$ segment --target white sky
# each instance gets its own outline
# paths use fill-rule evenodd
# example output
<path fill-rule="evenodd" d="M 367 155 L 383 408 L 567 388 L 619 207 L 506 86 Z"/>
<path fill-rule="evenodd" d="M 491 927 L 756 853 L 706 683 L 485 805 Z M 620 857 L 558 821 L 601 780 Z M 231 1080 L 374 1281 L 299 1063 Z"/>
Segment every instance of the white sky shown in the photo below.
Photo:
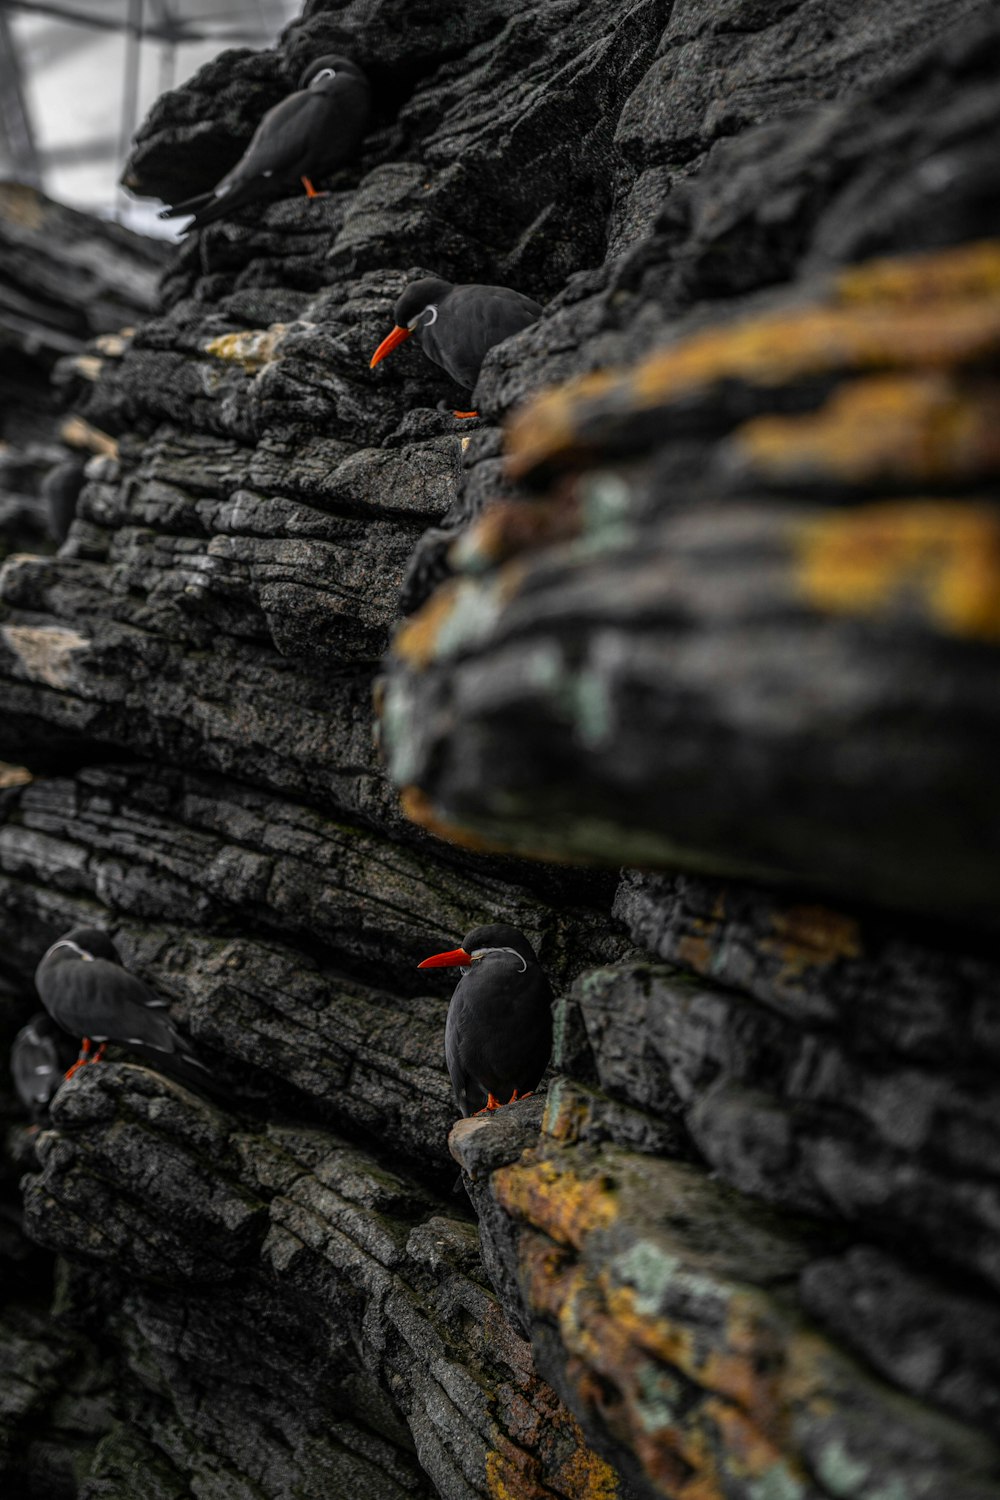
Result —
<path fill-rule="evenodd" d="M 105 217 L 112 217 L 139 231 L 173 237 L 178 227 L 156 219 L 157 203 L 133 199 L 116 185 L 125 159 L 121 150 L 126 82 L 126 33 L 43 14 L 32 14 L 13 0 L 4 0 L 10 33 L 19 55 L 28 110 L 41 162 L 44 191 L 52 198 Z M 138 94 L 134 128 L 141 122 L 159 93 L 184 81 L 219 52 L 231 46 L 267 47 L 299 12 L 302 0 L 47 0 L 55 8 L 112 22 L 125 22 L 131 13 L 141 12 L 146 27 L 171 15 L 200 33 L 210 33 L 212 39 L 170 43 L 146 38 L 139 45 Z M 0 160 L 0 175 L 11 175 L 11 165 Z"/>

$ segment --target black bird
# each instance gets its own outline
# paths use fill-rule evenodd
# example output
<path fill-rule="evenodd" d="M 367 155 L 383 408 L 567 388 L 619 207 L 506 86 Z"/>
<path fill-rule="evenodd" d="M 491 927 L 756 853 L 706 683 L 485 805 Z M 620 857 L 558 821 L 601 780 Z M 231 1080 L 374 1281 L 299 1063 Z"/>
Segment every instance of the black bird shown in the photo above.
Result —
<path fill-rule="evenodd" d="M 76 1055 L 76 1047 L 47 1014 L 37 1013 L 17 1034 L 11 1048 L 10 1067 L 15 1089 L 22 1103 L 36 1122 L 45 1114 L 51 1100 L 63 1081 L 65 1073 Z"/>
<path fill-rule="evenodd" d="M 49 469 L 41 483 L 41 493 L 46 502 L 48 513 L 48 529 L 53 540 L 61 544 L 66 538 L 76 514 L 77 502 L 85 480 L 85 468 L 89 456 L 75 455 Z"/>
<path fill-rule="evenodd" d="M 130 1047 L 181 1078 L 209 1072 L 198 1060 L 186 1040 L 178 1033 L 164 1013 L 165 1002 L 154 996 L 139 979 L 127 972 L 111 939 L 100 928 L 78 927 L 63 936 L 45 952 L 35 971 L 35 986 L 48 1014 L 69 1035 L 83 1041 L 80 1055 L 67 1077 L 85 1063 L 101 1061 L 108 1041 Z M 93 1056 L 90 1050 L 92 1041 L 100 1044 Z"/>
<path fill-rule="evenodd" d="M 445 1055 L 456 1101 L 465 1116 L 494 1109 L 532 1092 L 544 1073 L 552 1049 L 552 990 L 526 937 L 513 926 L 502 923 L 477 927 L 468 933 L 459 949 L 437 954 L 423 961 L 418 968 L 460 966 L 464 969 L 450 1003 L 445 1030 Z"/>
<path fill-rule="evenodd" d="M 319 196 L 312 179 L 321 179 L 354 157 L 366 131 L 370 115 L 370 88 L 364 73 L 351 59 L 333 54 L 314 61 L 302 75 L 298 89 L 265 114 L 241 159 L 221 180 L 212 192 L 201 194 L 160 211 L 161 219 L 193 213 L 193 221 L 184 231 L 202 227 L 259 198 L 273 196 L 275 189 L 301 181 L 309 198 Z"/>
<path fill-rule="evenodd" d="M 394 311 L 395 326 L 377 348 L 369 364 L 372 369 L 405 339 L 416 333 L 424 353 L 471 393 L 475 388 L 485 356 L 490 349 L 535 322 L 542 312 L 542 307 L 526 295 L 508 288 L 476 284 L 455 285 L 438 278 L 422 278 L 408 285 L 396 303 Z M 461 417 L 478 415 L 476 411 L 454 413 Z"/>

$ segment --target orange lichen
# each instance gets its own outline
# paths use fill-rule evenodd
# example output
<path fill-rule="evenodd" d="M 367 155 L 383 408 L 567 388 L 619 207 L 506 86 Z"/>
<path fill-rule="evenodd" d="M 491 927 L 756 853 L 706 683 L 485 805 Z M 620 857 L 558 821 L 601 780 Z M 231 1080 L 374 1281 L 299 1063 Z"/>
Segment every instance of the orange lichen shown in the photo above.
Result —
<path fill-rule="evenodd" d="M 776 386 L 827 373 L 902 369 L 935 370 L 985 362 L 1000 349 L 1000 279 L 995 272 L 1000 246 L 991 242 L 972 248 L 874 263 L 845 274 L 835 286 L 835 298 L 822 305 L 791 308 L 698 333 L 651 355 L 633 369 L 592 375 L 544 394 L 518 412 L 508 428 L 508 468 L 517 477 L 549 461 L 581 458 L 601 443 L 601 428 L 628 415 L 662 407 L 730 380 L 761 387 Z M 928 286 L 935 295 L 919 295 Z"/>
<path fill-rule="evenodd" d="M 916 255 L 877 258 L 842 271 L 836 277 L 836 291 L 843 301 L 852 303 L 895 302 L 925 304 L 931 301 L 974 296 L 994 297 L 1000 293 L 1000 241 L 985 240 Z"/>
<path fill-rule="evenodd" d="M 791 537 L 796 556 L 795 588 L 812 606 L 834 613 L 864 615 L 917 611 L 943 634 L 993 641 L 1000 639 L 1000 514 L 987 503 L 908 500 L 828 513 L 792 528 Z"/>
<path fill-rule="evenodd" d="M 876 377 L 854 381 L 839 389 L 817 413 L 811 415 L 759 417 L 743 425 L 729 440 L 729 453 L 755 478 L 805 482 L 817 479 L 855 484 L 900 480 L 931 481 L 944 478 L 976 478 L 1000 470 L 1000 387 L 988 383 L 964 388 L 939 372 L 927 375 Z"/>
<path fill-rule="evenodd" d="M 570 1170 L 559 1170 L 551 1161 L 520 1163 L 498 1169 L 491 1179 L 493 1192 L 501 1206 L 515 1216 L 544 1228 L 549 1235 L 561 1243 L 578 1246 L 593 1229 L 609 1225 L 615 1219 L 617 1211 L 613 1193 L 603 1175 L 585 1178 Z"/>
<path fill-rule="evenodd" d="M 771 933 L 761 939 L 758 945 L 761 952 L 774 954 L 782 964 L 782 978 L 795 981 L 810 969 L 840 960 L 861 957 L 862 949 L 860 926 L 854 919 L 820 906 L 798 906 L 774 911 L 771 917 Z"/>
<path fill-rule="evenodd" d="M 439 587 L 424 606 L 401 625 L 393 640 L 393 653 L 402 660 L 417 668 L 422 668 L 428 665 L 435 655 L 439 631 L 451 614 L 463 585 L 460 580 L 450 580 Z"/>
<path fill-rule="evenodd" d="M 569 1144 L 578 1140 L 592 1111 L 586 1095 L 557 1078 L 550 1086 L 548 1091 L 542 1129 L 544 1136 L 560 1144 Z"/>
<path fill-rule="evenodd" d="M 542 1481 L 539 1464 L 499 1434 L 496 1440 L 499 1445 L 487 1453 L 486 1462 L 487 1493 L 494 1500 L 546 1500 L 553 1495 L 552 1484 L 568 1500 L 615 1500 L 619 1493 L 618 1478 L 609 1464 L 586 1446 L 577 1424 L 570 1419 L 579 1437 L 579 1444 L 568 1459 Z"/>
<path fill-rule="evenodd" d="M 426 829 L 441 839 L 478 852 L 497 852 L 498 846 L 490 840 L 448 819 L 438 812 L 431 800 L 423 790 L 415 785 L 406 785 L 399 792 L 400 807 L 406 817 L 415 824 Z"/>

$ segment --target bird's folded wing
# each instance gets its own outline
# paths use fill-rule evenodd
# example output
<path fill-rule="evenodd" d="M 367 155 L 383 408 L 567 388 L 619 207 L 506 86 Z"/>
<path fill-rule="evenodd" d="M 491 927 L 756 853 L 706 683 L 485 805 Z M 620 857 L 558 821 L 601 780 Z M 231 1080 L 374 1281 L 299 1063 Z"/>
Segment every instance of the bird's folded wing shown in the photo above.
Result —
<path fill-rule="evenodd" d="M 221 181 L 215 191 L 215 196 L 220 197 L 255 178 L 271 175 L 280 176 L 295 171 L 312 144 L 314 130 L 322 126 L 327 111 L 324 97 L 314 92 L 301 91 L 291 95 L 272 108 L 263 118 L 241 159 Z"/>

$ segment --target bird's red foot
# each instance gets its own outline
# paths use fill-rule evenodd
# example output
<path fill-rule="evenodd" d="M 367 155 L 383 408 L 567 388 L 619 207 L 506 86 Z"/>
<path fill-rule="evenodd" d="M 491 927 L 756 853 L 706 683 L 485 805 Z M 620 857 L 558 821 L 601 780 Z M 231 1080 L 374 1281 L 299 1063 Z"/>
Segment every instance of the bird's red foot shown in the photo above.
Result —
<path fill-rule="evenodd" d="M 516 1088 L 515 1088 L 508 1103 L 513 1103 L 533 1096 L 533 1090 L 523 1094 L 519 1094 Z"/>
<path fill-rule="evenodd" d="M 88 1064 L 98 1063 L 103 1060 L 106 1050 L 107 1043 L 101 1043 L 91 1056 L 91 1042 L 89 1038 L 83 1038 L 81 1045 L 81 1051 L 76 1061 L 64 1075 L 65 1080 L 72 1078 L 80 1069 Z"/>
<path fill-rule="evenodd" d="M 456 419 L 462 419 L 475 418 L 479 416 L 478 410 L 473 410 L 471 411 L 453 411 L 452 414 Z"/>
<path fill-rule="evenodd" d="M 324 197 L 330 195 L 325 191 L 320 191 L 316 189 L 309 178 L 303 175 L 300 179 L 305 189 L 308 198 L 311 199 Z"/>
<path fill-rule="evenodd" d="M 89 1038 L 83 1038 L 81 1044 L 81 1049 L 78 1057 L 76 1061 L 64 1075 L 64 1079 L 68 1080 L 74 1076 L 79 1069 L 87 1064 L 90 1059 L 89 1057 L 91 1044 Z"/>
<path fill-rule="evenodd" d="M 475 1113 L 475 1117 L 488 1113 L 492 1113 L 501 1107 L 501 1102 L 490 1092 L 488 1092 L 487 1104 L 480 1110 Z"/>

